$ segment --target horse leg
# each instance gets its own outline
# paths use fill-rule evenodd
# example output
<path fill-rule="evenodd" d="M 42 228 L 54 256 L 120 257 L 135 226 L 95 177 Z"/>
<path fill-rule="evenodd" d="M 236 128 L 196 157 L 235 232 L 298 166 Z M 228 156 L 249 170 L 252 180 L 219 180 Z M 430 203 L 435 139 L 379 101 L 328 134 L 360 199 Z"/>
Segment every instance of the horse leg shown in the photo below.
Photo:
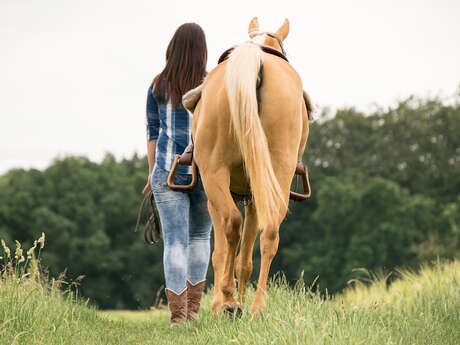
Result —
<path fill-rule="evenodd" d="M 259 275 L 257 288 L 254 300 L 251 306 L 251 313 L 256 314 L 262 312 L 265 307 L 265 293 L 270 267 L 273 259 L 277 251 L 279 242 L 279 227 L 287 212 L 287 207 L 283 207 L 279 212 L 278 221 L 274 224 L 270 224 L 261 231 L 260 242 L 261 264 Z M 274 165 L 274 170 L 281 187 L 281 190 L 286 191 L 285 199 L 287 205 L 289 201 L 289 189 L 294 166 L 288 168 L 288 170 L 281 164 L 282 160 L 275 157 L 274 161 L 279 163 Z M 294 162 L 294 158 L 290 161 Z"/>
<path fill-rule="evenodd" d="M 265 291 L 269 272 L 271 263 L 277 251 L 279 242 L 279 225 L 272 225 L 262 230 L 260 238 L 261 266 L 259 275 L 257 288 L 254 301 L 251 306 L 251 312 L 255 314 L 263 311 L 265 307 Z"/>
<path fill-rule="evenodd" d="M 253 203 L 252 203 L 245 207 L 245 218 L 243 235 L 241 242 L 240 251 L 236 260 L 236 272 L 238 284 L 238 291 L 239 301 L 242 305 L 245 301 L 247 284 L 253 268 L 253 253 L 254 243 L 257 236 L 258 227 L 256 211 Z"/>
<path fill-rule="evenodd" d="M 214 249 L 212 255 L 212 261 L 214 277 L 214 289 L 212 302 L 211 307 L 212 312 L 216 314 L 219 312 L 223 303 L 223 298 L 221 290 L 221 282 L 223 274 L 223 265 L 226 255 L 226 240 L 224 232 L 221 225 L 218 221 L 219 217 L 217 212 L 208 200 L 208 209 L 213 223 L 214 233 Z"/>
<path fill-rule="evenodd" d="M 234 296 L 235 287 L 234 270 L 235 259 L 237 247 L 240 239 L 240 233 L 242 217 L 234 202 L 229 190 L 229 183 L 225 184 L 225 181 L 229 181 L 228 172 L 206 176 L 203 181 L 208 199 L 208 205 L 214 228 L 215 246 L 212 259 L 215 277 L 215 288 L 212 306 L 213 313 L 216 313 L 222 310 L 232 312 L 239 310 L 239 306 L 236 302 Z"/>

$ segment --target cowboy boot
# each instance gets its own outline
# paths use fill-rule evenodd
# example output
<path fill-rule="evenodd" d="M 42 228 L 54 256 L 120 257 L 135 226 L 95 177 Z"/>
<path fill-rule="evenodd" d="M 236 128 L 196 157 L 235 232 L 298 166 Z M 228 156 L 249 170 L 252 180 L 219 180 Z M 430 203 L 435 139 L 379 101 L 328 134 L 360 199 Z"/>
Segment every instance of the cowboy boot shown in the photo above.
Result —
<path fill-rule="evenodd" d="M 168 302 L 168 306 L 171 314 L 171 327 L 172 327 L 182 322 L 187 320 L 187 287 L 181 294 L 177 294 L 172 291 L 168 289 L 165 289 Z"/>
<path fill-rule="evenodd" d="M 207 281 L 202 281 L 194 285 L 191 282 L 187 281 L 187 292 L 188 290 L 187 299 L 187 320 L 194 320 L 198 318 L 198 312 L 199 312 L 202 295 Z"/>

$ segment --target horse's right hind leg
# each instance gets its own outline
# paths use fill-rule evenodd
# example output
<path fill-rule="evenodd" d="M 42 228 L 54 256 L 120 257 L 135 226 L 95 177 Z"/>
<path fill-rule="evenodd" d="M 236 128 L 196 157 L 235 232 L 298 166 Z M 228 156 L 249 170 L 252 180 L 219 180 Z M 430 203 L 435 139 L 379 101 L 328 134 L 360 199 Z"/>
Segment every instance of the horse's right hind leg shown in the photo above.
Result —
<path fill-rule="evenodd" d="M 245 215 L 244 228 L 240 247 L 240 251 L 236 260 L 236 272 L 238 283 L 238 291 L 239 301 L 242 305 L 245 301 L 247 286 L 249 279 L 253 269 L 253 252 L 254 244 L 258 231 L 258 227 L 256 211 L 253 202 L 245 207 Z"/>

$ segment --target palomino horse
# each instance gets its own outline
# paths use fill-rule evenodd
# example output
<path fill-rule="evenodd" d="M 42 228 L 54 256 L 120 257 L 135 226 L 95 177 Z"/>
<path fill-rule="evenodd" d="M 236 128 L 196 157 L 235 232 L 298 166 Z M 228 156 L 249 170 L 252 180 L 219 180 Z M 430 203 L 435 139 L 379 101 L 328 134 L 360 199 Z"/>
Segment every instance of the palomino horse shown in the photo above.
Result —
<path fill-rule="evenodd" d="M 209 73 L 203 84 L 201 98 L 195 108 L 192 126 L 192 137 L 195 144 L 194 159 L 199 169 L 208 199 L 208 206 L 214 227 L 215 244 L 212 259 L 215 279 L 212 309 L 215 314 L 221 311 L 240 312 L 239 304 L 244 303 L 247 285 L 252 269 L 252 255 L 255 240 L 260 227 L 261 266 L 255 298 L 251 306 L 251 313 L 262 312 L 265 306 L 265 291 L 271 262 L 277 251 L 279 240 L 279 227 L 287 212 L 291 185 L 297 162 L 302 156 L 308 136 L 308 112 L 304 101 L 302 83 L 298 74 L 288 62 L 278 56 L 264 52 L 260 46 L 267 46 L 284 54 L 282 43 L 289 31 L 288 19 L 275 34 L 260 32 L 257 17 L 249 24 L 249 35 L 251 40 L 236 47 L 226 60 Z M 244 228 L 241 233 L 242 217 L 234 201 L 234 195 L 252 195 L 252 202 L 245 206 L 245 217 Z M 239 301 L 234 298 L 235 286 L 234 271 L 237 277 Z M 236 259 L 237 247 L 241 240 L 240 253 Z"/>

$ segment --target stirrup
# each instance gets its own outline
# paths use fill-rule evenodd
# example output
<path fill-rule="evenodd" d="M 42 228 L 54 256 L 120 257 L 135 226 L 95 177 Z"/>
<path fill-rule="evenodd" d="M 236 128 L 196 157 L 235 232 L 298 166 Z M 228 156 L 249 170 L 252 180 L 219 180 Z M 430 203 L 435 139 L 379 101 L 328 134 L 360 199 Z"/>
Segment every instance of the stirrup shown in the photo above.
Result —
<path fill-rule="evenodd" d="M 193 190 L 197 184 L 198 177 L 197 176 L 197 168 L 196 164 L 194 160 L 193 159 L 191 163 L 192 169 L 192 180 L 190 184 L 186 185 L 178 185 L 174 183 L 174 179 L 177 169 L 181 162 L 180 161 L 181 156 L 176 154 L 174 160 L 172 168 L 168 176 L 167 184 L 171 190 L 176 191 L 185 192 L 189 192 Z M 180 164 L 183 165 L 187 165 L 185 164 Z"/>
<path fill-rule="evenodd" d="M 290 199 L 294 201 L 305 201 L 309 199 L 311 195 L 311 191 L 307 167 L 300 161 L 297 164 L 295 172 L 296 182 L 294 191 L 290 191 Z M 298 193 L 297 190 L 298 185 L 298 181 L 299 175 L 302 180 L 303 188 L 303 193 Z"/>

